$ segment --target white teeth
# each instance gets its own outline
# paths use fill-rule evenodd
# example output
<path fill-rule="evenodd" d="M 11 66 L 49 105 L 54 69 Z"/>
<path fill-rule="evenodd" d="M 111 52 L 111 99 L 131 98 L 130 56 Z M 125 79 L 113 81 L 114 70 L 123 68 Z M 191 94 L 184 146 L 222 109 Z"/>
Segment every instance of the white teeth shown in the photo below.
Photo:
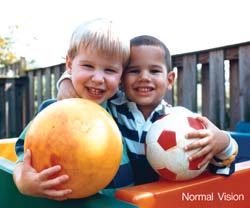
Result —
<path fill-rule="evenodd" d="M 101 94 L 102 92 L 102 90 L 100 90 L 91 88 L 89 89 L 90 93 L 97 95 Z"/>
<path fill-rule="evenodd" d="M 151 88 L 138 88 L 138 91 L 145 92 L 147 92 L 151 90 Z"/>

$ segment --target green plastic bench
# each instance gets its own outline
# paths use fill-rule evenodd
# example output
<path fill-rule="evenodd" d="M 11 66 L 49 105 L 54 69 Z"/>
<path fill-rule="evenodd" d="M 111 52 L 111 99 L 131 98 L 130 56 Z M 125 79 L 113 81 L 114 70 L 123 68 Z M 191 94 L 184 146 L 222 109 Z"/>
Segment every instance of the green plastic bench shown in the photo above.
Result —
<path fill-rule="evenodd" d="M 12 176 L 14 166 L 14 162 L 12 162 L 4 158 L 0 157 L 0 207 L 3 208 L 100 208 L 98 207 L 105 208 L 132 208 L 138 206 L 118 200 L 114 198 L 108 197 L 101 194 L 97 194 L 93 196 L 83 199 L 76 199 L 61 201 L 56 201 L 43 198 L 38 198 L 22 195 L 17 189 L 13 181 Z"/>

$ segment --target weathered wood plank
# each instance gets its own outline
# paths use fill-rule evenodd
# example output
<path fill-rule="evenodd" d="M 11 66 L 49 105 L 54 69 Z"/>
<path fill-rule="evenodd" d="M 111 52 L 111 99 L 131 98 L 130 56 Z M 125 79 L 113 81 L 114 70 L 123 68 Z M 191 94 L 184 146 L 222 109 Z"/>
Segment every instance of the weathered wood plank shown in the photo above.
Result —
<path fill-rule="evenodd" d="M 34 71 L 28 71 L 29 87 L 29 94 L 28 92 L 29 100 L 29 116 L 31 116 L 27 119 L 30 120 L 34 114 L 35 109 L 34 111 L 35 105 L 34 107 L 35 103 L 34 90 L 35 83 L 34 85 Z"/>
<path fill-rule="evenodd" d="M 181 82 L 182 80 L 183 84 L 182 98 L 182 105 L 192 111 L 196 112 L 197 110 L 197 64 L 196 55 L 188 55 L 183 57 L 183 76 Z"/>
<path fill-rule="evenodd" d="M 62 75 L 64 72 L 65 72 L 66 68 L 65 64 L 60 64 L 60 71 Z"/>
<path fill-rule="evenodd" d="M 45 96 L 44 100 L 50 99 L 51 97 L 51 93 L 52 95 L 51 91 L 52 85 L 51 86 L 51 81 L 52 71 L 50 67 L 49 67 L 45 69 Z"/>
<path fill-rule="evenodd" d="M 16 127 L 14 130 L 14 132 L 12 136 L 10 137 L 18 136 L 15 134 L 20 134 L 23 128 L 22 122 L 23 118 L 23 104 L 24 106 L 23 99 L 23 91 L 24 89 L 23 84 L 24 86 L 23 80 L 21 77 L 20 79 L 16 79 L 16 86 L 15 84 L 16 90 L 15 98 L 16 100 L 15 105 L 15 109 L 16 113 L 14 117 L 12 118 L 16 124 L 15 123 Z"/>
<path fill-rule="evenodd" d="M 240 116 L 241 120 L 246 121 L 250 121 L 250 45 L 246 46 L 243 46 L 239 48 L 239 75 L 240 93 Z"/>
<path fill-rule="evenodd" d="M 17 103 L 16 96 L 16 80 L 15 78 L 12 78 L 8 79 L 7 83 L 9 86 L 7 90 L 7 96 L 8 114 L 9 115 L 8 118 L 7 124 L 8 126 L 7 137 L 14 137 L 15 135 L 15 130 L 17 129 L 16 120 L 16 101 Z"/>
<path fill-rule="evenodd" d="M 238 47 L 234 47 L 236 48 L 231 48 L 225 49 L 225 59 L 227 60 L 234 61 L 238 61 Z"/>
<path fill-rule="evenodd" d="M 209 85 L 209 65 L 207 64 L 202 64 L 201 75 L 202 91 L 202 115 L 206 116 L 207 118 L 209 115 L 209 88 L 210 90 Z"/>
<path fill-rule="evenodd" d="M 22 77 L 18 79 L 16 79 L 16 104 L 15 102 L 16 113 L 15 117 L 11 118 L 12 119 L 16 122 L 16 128 L 13 134 L 13 136 L 18 136 L 21 132 L 27 123 L 27 111 L 26 106 L 28 106 L 27 91 L 28 80 L 27 77 Z"/>
<path fill-rule="evenodd" d="M 37 105 L 35 107 L 35 113 L 37 110 L 38 106 L 42 103 L 43 99 L 43 85 L 44 85 L 43 83 L 42 70 L 38 70 L 36 74 L 36 85 L 37 93 L 36 91 L 37 95 Z"/>
<path fill-rule="evenodd" d="M 0 102 L 0 138 L 3 138 L 6 134 L 6 116 L 5 99 L 5 80 L 7 79 L 1 79 L 0 77 L 0 99 L 1 97 Z"/>
<path fill-rule="evenodd" d="M 57 79 L 58 81 L 61 75 L 60 68 L 60 66 L 59 65 L 58 65 L 54 67 L 54 94 L 56 98 L 57 94 L 57 85 L 56 87 Z"/>
<path fill-rule="evenodd" d="M 236 125 L 236 123 L 240 120 L 239 105 L 240 90 L 239 77 L 239 72 L 238 61 L 230 61 L 230 72 L 229 70 L 230 75 L 229 79 L 230 83 L 230 97 L 229 101 L 230 107 L 229 111 L 230 121 L 230 129 L 233 130 L 235 129 Z"/>
<path fill-rule="evenodd" d="M 214 123 L 220 128 L 224 129 L 225 127 L 225 85 L 224 64 L 224 52 L 223 50 L 219 50 L 217 51 L 213 51 L 209 53 L 209 107 L 209 119 Z"/>
<path fill-rule="evenodd" d="M 183 83 L 184 85 L 183 80 L 183 67 L 178 67 L 177 70 L 177 91 L 176 89 L 177 93 L 177 105 L 178 105 L 182 106 L 183 104 L 183 86 L 184 88 Z"/>
<path fill-rule="evenodd" d="M 202 64 L 204 64 L 204 65 L 209 63 L 209 53 L 207 52 L 202 52 L 204 53 L 199 53 L 198 56 L 198 62 Z"/>

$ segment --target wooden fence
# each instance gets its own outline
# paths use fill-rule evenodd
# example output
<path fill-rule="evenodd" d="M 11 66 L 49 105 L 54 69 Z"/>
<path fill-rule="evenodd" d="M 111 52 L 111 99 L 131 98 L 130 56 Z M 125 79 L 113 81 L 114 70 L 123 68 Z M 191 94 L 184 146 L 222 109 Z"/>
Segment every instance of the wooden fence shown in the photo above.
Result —
<path fill-rule="evenodd" d="M 0 138 L 14 137 L 18 136 L 27 123 L 32 119 L 36 112 L 38 107 L 41 103 L 43 101 L 50 98 L 56 97 L 57 91 L 56 86 L 56 82 L 65 70 L 65 64 L 58 64 L 60 65 L 51 66 L 46 68 L 42 68 L 30 70 L 26 71 L 24 76 L 17 77 L 17 76 L 9 78 L 10 77 L 0 77 L 0 98 L 1 96 L 0 105 Z"/>
<path fill-rule="evenodd" d="M 250 42 L 244 43 L 206 50 L 183 54 L 173 56 L 173 67 L 176 67 L 178 75 L 176 95 L 177 97 L 175 104 L 182 105 L 196 112 L 200 103 L 201 108 L 200 112 L 216 124 L 219 128 L 233 130 L 238 121 L 250 121 Z M 201 88 L 200 93 L 198 87 Z"/>
<path fill-rule="evenodd" d="M 250 42 L 247 42 L 239 44 L 182 54 L 172 56 L 174 70 L 176 70 L 177 74 L 176 84 L 172 92 L 165 95 L 168 102 L 174 105 L 181 105 L 186 107 L 193 111 L 198 112 L 206 116 L 220 128 L 227 130 L 233 130 L 238 121 L 250 121 Z M 65 64 L 61 64 L 50 67 L 36 69 L 25 72 L 24 76 L 13 78 L 0 77 L 0 138 L 18 136 L 23 128 L 33 117 L 38 107 L 42 101 L 49 98 L 56 97 L 57 91 L 56 86 L 56 82 L 61 75 L 65 70 Z"/>
<path fill-rule="evenodd" d="M 14 63 L 0 68 L 0 78 L 3 77 L 12 77 L 23 76 L 25 75 L 26 61 L 24 57 L 22 57 L 21 56 L 20 61 Z"/>

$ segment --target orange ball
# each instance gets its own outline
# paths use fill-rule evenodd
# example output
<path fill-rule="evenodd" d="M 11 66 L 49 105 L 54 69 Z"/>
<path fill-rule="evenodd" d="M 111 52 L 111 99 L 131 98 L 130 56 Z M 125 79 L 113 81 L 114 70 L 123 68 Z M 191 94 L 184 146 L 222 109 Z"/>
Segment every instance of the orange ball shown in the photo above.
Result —
<path fill-rule="evenodd" d="M 75 98 L 55 102 L 48 106 L 37 115 L 32 122 L 27 132 L 24 145 L 24 150 L 30 149 L 32 153 L 32 165 L 38 172 L 55 165 L 61 165 L 62 169 L 59 173 L 52 176 L 55 177 L 64 174 L 68 174 L 70 178 L 68 182 L 53 188 L 58 189 L 63 189 L 70 188 L 72 191 L 68 198 L 83 198 L 94 194 L 108 185 L 115 175 L 119 167 L 122 154 L 122 141 L 120 132 L 115 122 L 108 112 L 99 105 L 91 101 Z"/>

